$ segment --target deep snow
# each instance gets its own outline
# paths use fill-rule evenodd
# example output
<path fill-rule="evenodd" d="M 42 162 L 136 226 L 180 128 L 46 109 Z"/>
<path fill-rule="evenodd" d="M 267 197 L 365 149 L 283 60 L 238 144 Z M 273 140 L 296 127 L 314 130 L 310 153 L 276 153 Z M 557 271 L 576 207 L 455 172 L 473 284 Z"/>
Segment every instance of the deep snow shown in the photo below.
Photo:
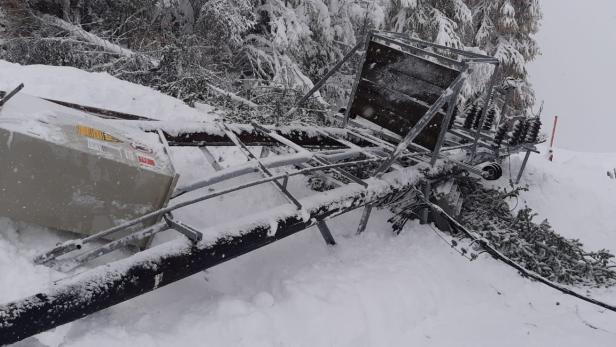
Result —
<path fill-rule="evenodd" d="M 375 212 L 363 236 L 354 235 L 361 210 L 332 220 L 330 226 L 338 242 L 336 247 L 326 247 L 317 230 L 310 229 L 200 274 L 22 342 L 20 346 L 201 346 L 424 346 L 613 346 L 616 339 L 616 315 L 522 278 L 513 270 L 485 255 L 470 263 L 449 247 L 432 228 L 411 223 L 400 236 L 393 236 L 387 222 L 388 211 Z M 523 194 L 523 200 L 550 220 L 557 231 L 568 237 L 578 237 L 590 248 L 607 248 L 616 253 L 616 224 L 612 223 L 616 204 L 616 182 L 605 175 L 606 168 L 616 166 L 616 154 L 591 154 L 559 151 L 553 164 L 534 154 L 522 183 L 528 183 L 532 191 Z M 59 236 L 1 219 L 0 224 L 0 302 L 6 302 L 29 293 L 57 276 L 52 270 L 30 263 L 33 253 L 56 242 Z M 57 85 L 71 85 L 119 85 L 119 94 L 136 96 L 132 109 L 119 109 L 136 113 L 160 111 L 160 119 L 167 119 L 167 110 L 188 107 L 171 98 L 159 98 L 160 94 L 98 74 L 73 71 L 76 81 L 53 80 L 57 75 L 66 78 L 65 68 L 38 67 L 49 79 L 41 86 L 32 80 L 30 93 L 83 103 L 94 100 L 86 91 L 73 94 L 70 89 L 58 91 Z M 0 62 L 0 75 L 16 81 L 20 75 L 33 68 Z M 207 168 L 202 158 L 192 153 L 180 155 L 184 168 Z M 592 294 L 616 305 L 616 288 L 606 290 L 590 290 Z M 101 99 L 94 105 L 118 109 L 124 104 L 112 93 L 108 100 Z M 158 100 L 160 109 L 148 102 L 142 103 L 135 89 L 147 100 Z M 254 193 L 246 203 L 254 205 L 258 194 L 274 194 L 268 191 Z M 520 156 L 511 159 L 513 175 L 521 162 Z"/>
<path fill-rule="evenodd" d="M 91 73 L 72 67 L 52 67 L 41 65 L 30 65 L 24 66 L 0 60 L 0 90 L 10 91 L 23 82 L 25 86 L 22 92 L 36 96 L 128 113 L 133 113 L 153 119 L 194 121 L 210 120 L 215 113 L 213 108 L 201 105 L 200 110 L 190 107 L 181 101 L 146 87 L 115 78 L 106 73 Z"/>

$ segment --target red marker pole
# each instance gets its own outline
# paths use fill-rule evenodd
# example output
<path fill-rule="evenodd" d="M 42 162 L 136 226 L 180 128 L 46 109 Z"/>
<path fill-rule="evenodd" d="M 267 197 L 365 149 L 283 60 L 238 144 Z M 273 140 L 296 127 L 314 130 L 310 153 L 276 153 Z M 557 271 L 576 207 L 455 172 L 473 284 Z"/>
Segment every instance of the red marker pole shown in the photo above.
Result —
<path fill-rule="evenodd" d="M 550 142 L 549 157 L 548 156 L 549 161 L 553 161 L 553 154 L 554 154 L 553 150 L 553 146 L 555 135 L 558 118 L 557 114 L 554 118 L 553 128 Z"/>

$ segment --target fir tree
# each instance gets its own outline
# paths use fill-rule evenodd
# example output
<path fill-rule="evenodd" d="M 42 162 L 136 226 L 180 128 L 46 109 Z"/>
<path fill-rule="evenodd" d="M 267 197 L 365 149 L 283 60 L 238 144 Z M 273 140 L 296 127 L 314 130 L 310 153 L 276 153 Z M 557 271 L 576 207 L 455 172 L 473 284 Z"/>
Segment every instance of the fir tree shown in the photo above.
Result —
<path fill-rule="evenodd" d="M 463 40 L 465 32 L 470 26 L 472 18 L 470 10 L 462 0 L 440 1 L 442 0 L 392 0 L 389 9 L 389 14 L 388 29 L 394 31 L 409 34 L 425 40 L 452 47 L 461 48 L 465 46 Z"/>
<path fill-rule="evenodd" d="M 542 14 L 537 0 L 467 0 L 473 15 L 474 35 L 467 45 L 480 47 L 490 55 L 495 56 L 501 63 L 501 68 L 499 79 L 501 83 L 508 79 L 520 80 L 512 85 L 514 89 L 511 107 L 518 113 L 525 114 L 534 103 L 534 93 L 530 84 L 527 79 L 526 64 L 539 54 L 539 48 L 532 35 L 537 32 Z"/>
<path fill-rule="evenodd" d="M 19 7 L 23 14 L 17 21 L 12 14 L 6 31 L 11 38 L 0 53 L 2 58 L 25 64 L 52 64 L 71 65 L 88 70 L 103 71 L 140 83 L 144 83 L 175 95 L 191 96 L 186 101 L 205 100 L 212 102 L 203 86 L 209 83 L 236 93 L 244 93 L 242 80 L 254 81 L 247 84 L 289 90 L 291 94 L 304 92 L 318 80 L 356 43 L 364 40 L 370 29 L 382 29 L 395 31 L 448 46 L 483 52 L 497 56 L 503 63 L 499 81 L 519 79 L 523 82 L 514 84 L 513 108 L 519 113 L 533 104 L 533 92 L 526 80 L 525 64 L 537 55 L 538 49 L 531 35 L 537 31 L 540 12 L 537 0 L 328 0 L 98 0 L 31 0 L 27 1 L 1 0 L 2 8 Z M 33 14 L 46 14 L 54 16 L 103 39 L 137 53 L 142 52 L 153 59 L 136 59 L 112 54 L 74 37 L 67 41 L 68 32 L 33 18 Z M 360 60 L 358 54 L 320 90 L 329 104 L 345 104 Z M 480 86 L 490 71 L 477 68 L 471 82 L 463 90 L 463 96 L 471 97 L 479 91 L 471 86 Z M 152 71 L 152 61 L 175 65 Z M 156 77 L 156 71 L 177 71 L 175 81 L 172 73 Z M 169 60 L 171 52 L 177 56 Z"/>

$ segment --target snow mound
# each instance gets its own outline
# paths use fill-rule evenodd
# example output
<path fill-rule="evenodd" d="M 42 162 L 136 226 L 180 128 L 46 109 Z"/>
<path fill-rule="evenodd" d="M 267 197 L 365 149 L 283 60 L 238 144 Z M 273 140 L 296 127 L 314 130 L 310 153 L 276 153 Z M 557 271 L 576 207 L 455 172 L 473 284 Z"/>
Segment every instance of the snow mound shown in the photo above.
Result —
<path fill-rule="evenodd" d="M 42 65 L 20 65 L 0 60 L 0 90 L 9 91 L 21 83 L 25 84 L 24 92 L 36 96 L 128 113 L 144 116 L 152 119 L 178 121 L 201 121 L 212 120 L 215 116 L 212 108 L 208 106 L 202 107 L 198 110 L 189 106 L 180 100 L 143 86 L 118 79 L 106 73 L 92 73 L 71 67 L 50 66 Z"/>

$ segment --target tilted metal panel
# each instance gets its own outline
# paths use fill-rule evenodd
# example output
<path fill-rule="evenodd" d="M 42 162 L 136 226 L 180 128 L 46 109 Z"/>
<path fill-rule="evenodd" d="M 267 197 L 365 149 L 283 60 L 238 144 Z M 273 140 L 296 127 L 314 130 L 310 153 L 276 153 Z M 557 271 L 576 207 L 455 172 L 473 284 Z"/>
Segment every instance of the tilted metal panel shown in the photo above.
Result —
<path fill-rule="evenodd" d="M 349 114 L 352 119 L 359 116 L 402 136 L 408 132 L 461 72 L 421 57 L 404 52 L 378 42 L 370 41 L 363 66 Z M 444 114 L 440 111 L 414 142 L 433 150 L 436 144 Z"/>

